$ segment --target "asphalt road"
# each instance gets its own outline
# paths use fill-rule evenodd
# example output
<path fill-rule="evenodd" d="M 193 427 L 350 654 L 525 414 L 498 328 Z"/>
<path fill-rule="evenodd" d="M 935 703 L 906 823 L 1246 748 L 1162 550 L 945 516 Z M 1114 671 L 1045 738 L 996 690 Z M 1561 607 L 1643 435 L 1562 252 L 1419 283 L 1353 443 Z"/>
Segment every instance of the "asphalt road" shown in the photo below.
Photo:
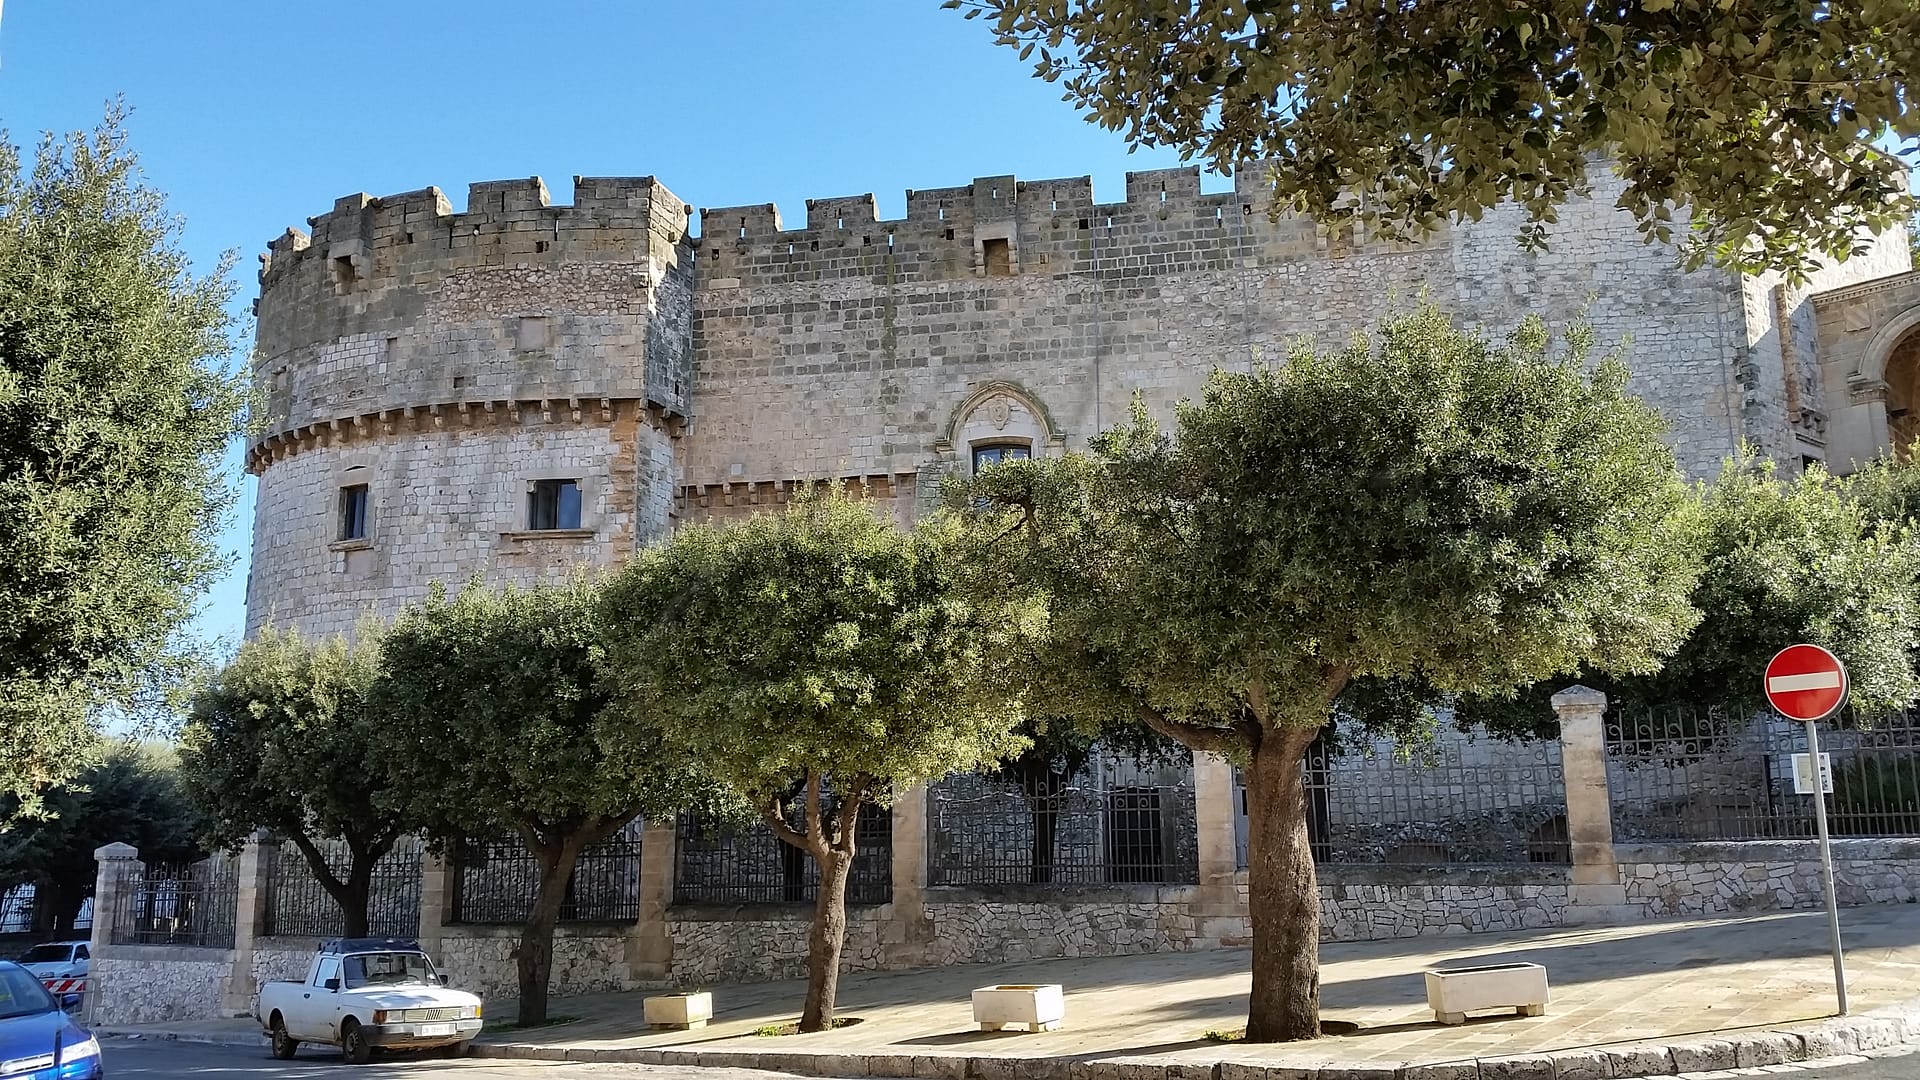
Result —
<path fill-rule="evenodd" d="M 219 1080 L 381 1080 L 792 1080 L 788 1074 L 736 1069 L 468 1059 L 457 1061 L 378 1057 L 373 1064 L 358 1068 L 346 1066 L 331 1049 L 303 1050 L 293 1062 L 274 1061 L 265 1048 L 239 1048 L 176 1042 L 141 1042 L 109 1040 L 104 1043 L 105 1066 L 110 1080 L 207 1080 L 207 1074 L 219 1073 Z M 1920 1052 L 1831 1068 L 1777 1074 L 1785 1080 L 1913 1080 L 1920 1075 Z"/>

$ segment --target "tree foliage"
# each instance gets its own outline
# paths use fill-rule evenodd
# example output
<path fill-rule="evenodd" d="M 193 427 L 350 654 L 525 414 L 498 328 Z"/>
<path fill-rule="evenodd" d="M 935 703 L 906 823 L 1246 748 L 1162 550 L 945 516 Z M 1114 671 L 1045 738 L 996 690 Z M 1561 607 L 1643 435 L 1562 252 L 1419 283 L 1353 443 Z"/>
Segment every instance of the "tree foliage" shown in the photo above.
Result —
<path fill-rule="evenodd" d="M 1000 656 L 1027 625 L 1018 597 L 966 599 L 951 554 L 956 536 L 950 521 L 931 521 L 906 534 L 841 492 L 799 496 L 780 511 L 721 528 L 689 525 L 662 547 L 641 554 L 610 582 L 606 599 L 610 664 L 624 700 L 602 736 L 615 753 L 629 746 L 632 731 L 658 723 L 669 750 L 698 759 L 733 794 L 753 807 L 781 841 L 806 852 L 820 869 L 819 899 L 810 940 L 810 981 L 800 1028 L 819 1031 L 831 1024 L 845 921 L 845 887 L 855 852 L 855 824 L 860 807 L 955 771 L 981 768 L 1018 751 L 1021 712 Z"/>
<path fill-rule="evenodd" d="M 380 665 L 379 636 L 369 625 L 352 642 L 340 637 L 311 642 L 296 632 L 266 628 L 242 645 L 234 659 L 195 695 L 182 736 L 182 772 L 189 795 L 205 817 L 207 840 L 217 846 L 236 846 L 255 830 L 266 829 L 297 845 L 322 886 L 341 908 L 347 936 L 365 936 L 373 866 L 410 830 L 389 761 L 379 748 L 383 733 L 390 725 L 410 723 L 410 717 L 386 715 L 371 704 L 370 693 Z M 344 841 L 351 858 L 344 869 L 330 865 L 325 847 L 329 839 Z"/>
<path fill-rule="evenodd" d="M 440 593 L 405 611 L 383 640 L 383 667 L 374 695 L 381 713 L 402 719 L 383 730 L 382 750 L 396 773 L 395 796 L 405 798 L 409 817 L 439 837 L 517 835 L 538 862 L 540 878 L 518 951 L 520 1023 L 545 1022 L 554 927 L 581 851 L 613 835 L 642 813 L 667 818 L 696 792 L 693 773 L 663 751 L 657 725 L 647 714 L 631 714 L 619 735 L 620 769 L 595 739 L 596 724 L 611 700 L 604 674 L 596 590 L 584 580 L 565 585 L 493 592 L 475 583 L 451 599 Z"/>
<path fill-rule="evenodd" d="M 1803 272 L 1818 254 L 1842 257 L 1856 246 L 1861 225 L 1877 231 L 1903 223 L 1915 208 L 1901 163 L 1871 143 L 1887 135 L 1910 148 L 1920 130 L 1909 96 L 1920 53 L 1920 10 L 1909 0 L 1654 0 L 1609 5 L 1567 0 L 1440 0 L 1389 4 L 1323 0 L 946 0 L 945 6 L 986 18 L 999 41 L 1034 59 L 1036 76 L 1065 85 L 1065 99 L 1136 146 L 1169 146 L 1226 172 L 1268 158 L 1278 205 L 1332 224 L 1353 221 L 1387 236 L 1416 237 L 1445 219 L 1474 219 L 1498 202 L 1513 201 L 1530 215 L 1523 243 L 1539 247 L 1560 203 L 1587 189 L 1598 157 L 1612 157 L 1627 186 L 1619 200 L 1649 239 L 1683 238 L 1693 259 Z"/>
<path fill-rule="evenodd" d="M 228 439 L 237 432 L 242 398 L 238 378 L 221 366 L 230 349 L 226 263 L 206 277 L 194 277 L 160 193 L 144 185 L 116 107 L 95 132 L 41 139 L 30 172 L 6 135 L 0 132 L 0 610 L 0 787 L 33 811 L 32 792 L 85 766 L 98 711 L 147 704 L 182 672 L 175 636 L 192 616 L 195 599 L 224 567 L 216 538 L 234 493 L 221 464 Z"/>
<path fill-rule="evenodd" d="M 200 823 L 182 788 L 176 756 L 166 748 L 121 742 L 105 750 L 95 764 L 43 793 L 41 814 L 20 820 L 0 834 L 0 889 L 31 882 L 36 890 L 35 930 L 52 933 L 70 931 L 82 902 L 92 895 L 97 876 L 96 849 L 114 842 L 134 845 L 147 862 L 187 862 L 205 854 L 199 843 Z M 12 807 L 0 798 L 0 819 L 8 818 L 19 796 Z"/>
<path fill-rule="evenodd" d="M 1039 590 L 1048 603 L 1052 648 L 1036 653 L 1034 706 L 1108 717 L 1123 709 L 1190 747 L 1233 755 L 1248 766 L 1255 973 L 1248 1038 L 1265 1041 L 1317 1035 L 1317 903 L 1298 763 L 1335 712 L 1378 730 L 1420 730 L 1431 722 L 1411 684 L 1448 694 L 1499 691 L 1603 659 L 1625 670 L 1648 670 L 1677 645 L 1694 619 L 1685 599 L 1697 571 L 1686 492 L 1653 411 L 1626 393 L 1626 371 L 1611 359 L 1587 371 L 1588 334 L 1577 330 L 1557 356 L 1542 325 L 1530 321 L 1500 348 L 1454 329 L 1440 312 L 1425 307 L 1332 354 L 1302 346 L 1282 365 L 1213 376 L 1200 401 L 1180 404 L 1173 439 L 1137 404 L 1129 422 L 1094 439 L 1093 454 L 1002 465 L 949 492 L 952 506 L 975 516 L 970 561 L 987 566 L 975 583 L 990 589 L 1001 579 Z"/>
<path fill-rule="evenodd" d="M 1740 715 L 1765 707 L 1760 675 L 1768 657 L 1790 644 L 1805 642 L 1827 647 L 1848 667 L 1850 711 L 1862 722 L 1912 704 L 1920 695 L 1920 544 L 1909 527 L 1906 506 L 1919 487 L 1912 466 L 1877 465 L 1853 477 L 1838 480 L 1816 466 L 1794 476 L 1781 476 L 1771 464 L 1744 455 L 1728 461 L 1717 481 L 1699 491 L 1703 570 L 1688 599 L 1701 619 L 1659 670 L 1637 674 L 1600 670 L 1551 680 L 1508 700 L 1460 702 L 1459 719 L 1511 735 L 1550 735 L 1554 723 L 1545 699 L 1575 678 L 1608 693 L 1613 714 L 1628 724 L 1666 706 L 1685 706 L 1700 714 Z"/>

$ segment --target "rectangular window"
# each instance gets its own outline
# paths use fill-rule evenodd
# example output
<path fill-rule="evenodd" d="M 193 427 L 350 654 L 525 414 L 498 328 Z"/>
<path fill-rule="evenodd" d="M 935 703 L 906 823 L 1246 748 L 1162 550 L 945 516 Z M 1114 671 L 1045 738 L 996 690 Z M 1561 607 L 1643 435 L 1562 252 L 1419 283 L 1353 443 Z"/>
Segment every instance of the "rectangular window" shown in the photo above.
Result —
<path fill-rule="evenodd" d="M 1011 267 L 1011 251 L 1009 239 L 1001 238 L 983 240 L 983 254 L 985 271 L 988 276 L 1010 276 L 1012 272 Z"/>
<path fill-rule="evenodd" d="M 529 529 L 534 531 L 551 530 L 573 530 L 581 528 L 581 495 L 578 480 L 538 480 L 534 484 L 530 499 Z"/>
<path fill-rule="evenodd" d="M 340 490 L 340 520 L 337 540 L 363 540 L 367 538 L 368 484 L 343 486 Z"/>
<path fill-rule="evenodd" d="M 977 446 L 973 447 L 973 469 L 976 474 L 986 466 L 1006 461 L 1029 459 L 1030 453 L 1029 447 L 1023 444 L 1002 444 L 998 445 Z"/>

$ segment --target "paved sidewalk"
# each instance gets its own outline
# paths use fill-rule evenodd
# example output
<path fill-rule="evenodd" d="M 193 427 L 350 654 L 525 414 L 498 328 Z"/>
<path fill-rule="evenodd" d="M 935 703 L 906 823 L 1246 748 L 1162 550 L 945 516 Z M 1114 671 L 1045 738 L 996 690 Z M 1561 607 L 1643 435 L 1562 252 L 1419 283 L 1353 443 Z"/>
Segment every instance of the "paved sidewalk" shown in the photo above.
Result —
<path fill-rule="evenodd" d="M 830 1033 L 762 1038 L 754 1029 L 796 1018 L 804 990 L 798 981 L 715 988 L 716 1021 L 704 1031 L 652 1033 L 642 1023 L 640 993 L 556 999 L 551 1011 L 579 1021 L 533 1031 L 488 1034 L 481 1053 L 586 1060 L 631 1060 L 787 1068 L 816 1075 L 941 1076 L 1040 1075 L 1038 1058 L 1055 1059 L 1058 1076 L 1106 1074 L 1095 1062 L 1140 1066 L 1124 1075 L 1258 1075 L 1257 1066 L 1287 1066 L 1297 1075 L 1338 1067 L 1388 1075 L 1409 1065 L 1432 1077 L 1491 1075 L 1474 1063 L 1513 1060 L 1492 1075 L 1554 1078 L 1556 1065 L 1538 1055 L 1634 1043 L 1704 1047 L 1676 1058 L 1672 1049 L 1647 1051 L 1643 1068 L 1596 1064 L 1597 1077 L 1732 1067 L 1735 1047 L 1702 1036 L 1816 1024 L 1834 1011 L 1824 915 L 1812 911 L 1720 919 L 1327 945 L 1322 951 L 1325 1017 L 1360 1024 L 1359 1033 L 1294 1047 L 1210 1042 L 1205 1033 L 1242 1025 L 1249 981 L 1245 950 L 954 967 L 917 972 L 852 974 L 841 978 L 840 1012 L 862 1022 Z M 1461 1027 L 1438 1026 L 1425 1006 L 1422 968 L 1440 965 L 1525 960 L 1547 966 L 1554 994 L 1547 1016 L 1476 1019 Z M 1851 909 L 1843 914 L 1854 1013 L 1895 1005 L 1920 994 L 1920 905 Z M 995 982 L 1059 982 L 1067 989 L 1067 1025 L 1052 1033 L 983 1033 L 972 1029 L 968 991 Z M 1760 1065 L 1902 1041 L 1908 1037 L 1903 1018 L 1871 1038 L 1768 1038 L 1780 1048 L 1737 1064 Z M 249 1032 L 243 1025 L 170 1025 L 183 1036 Z M 487 1011 L 495 1021 L 511 1020 L 513 1005 L 494 1001 Z M 1256 1067 L 1233 1072 L 1220 1063 Z"/>

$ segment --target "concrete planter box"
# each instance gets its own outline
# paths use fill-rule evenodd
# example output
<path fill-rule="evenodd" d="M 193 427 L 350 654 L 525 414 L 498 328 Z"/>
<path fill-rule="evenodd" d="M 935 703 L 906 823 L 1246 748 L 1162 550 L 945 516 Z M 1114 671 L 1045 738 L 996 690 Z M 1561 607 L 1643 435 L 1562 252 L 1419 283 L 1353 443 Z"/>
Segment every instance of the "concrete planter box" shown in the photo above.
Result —
<path fill-rule="evenodd" d="M 1010 1024 L 1024 1025 L 1027 1031 L 1051 1031 L 1060 1028 L 1064 1018 L 1063 987 L 1058 984 L 1002 984 L 972 990 L 973 1017 L 981 1031 L 999 1031 Z"/>
<path fill-rule="evenodd" d="M 1465 1023 L 1467 1012 L 1510 1007 L 1525 1016 L 1543 1016 L 1549 997 L 1547 973 L 1543 966 L 1529 963 L 1510 963 L 1471 967 L 1428 970 L 1424 972 L 1429 1005 L 1439 1023 L 1453 1025 Z"/>
<path fill-rule="evenodd" d="M 651 1029 L 684 1029 L 703 1028 L 713 1015 L 711 992 L 697 992 L 645 997 L 644 1002 L 644 1019 Z"/>

